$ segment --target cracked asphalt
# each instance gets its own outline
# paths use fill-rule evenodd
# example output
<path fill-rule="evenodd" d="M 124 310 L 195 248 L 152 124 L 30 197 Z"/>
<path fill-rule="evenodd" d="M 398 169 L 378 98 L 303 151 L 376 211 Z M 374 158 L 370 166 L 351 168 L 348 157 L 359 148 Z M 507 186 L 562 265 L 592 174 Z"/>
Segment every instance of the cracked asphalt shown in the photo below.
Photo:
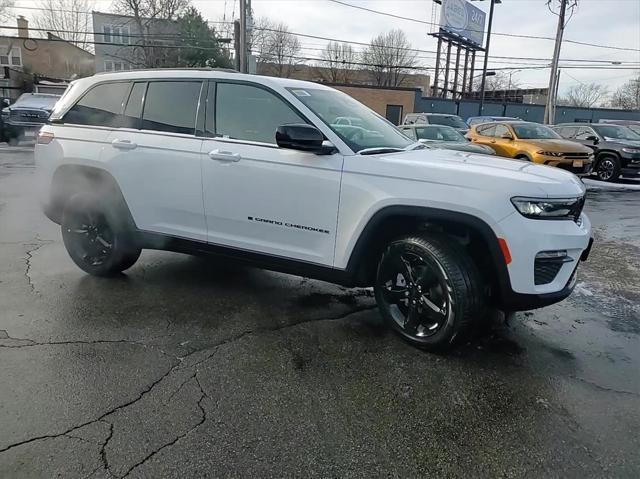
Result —
<path fill-rule="evenodd" d="M 540 311 L 520 313 L 495 326 L 491 333 L 443 356 L 415 351 L 381 326 L 370 291 L 346 289 L 306 279 L 241 267 L 215 260 L 147 250 L 127 274 L 112 280 L 89 277 L 74 266 L 62 246 L 59 228 L 43 216 L 37 203 L 32 154 L 27 148 L 0 148 L 0 478 L 373 477 L 638 477 L 640 473 L 640 204 L 639 192 L 598 190 L 589 193 L 587 208 L 594 224 L 597 242 L 589 262 L 582 265 L 577 290 L 568 300 Z"/>

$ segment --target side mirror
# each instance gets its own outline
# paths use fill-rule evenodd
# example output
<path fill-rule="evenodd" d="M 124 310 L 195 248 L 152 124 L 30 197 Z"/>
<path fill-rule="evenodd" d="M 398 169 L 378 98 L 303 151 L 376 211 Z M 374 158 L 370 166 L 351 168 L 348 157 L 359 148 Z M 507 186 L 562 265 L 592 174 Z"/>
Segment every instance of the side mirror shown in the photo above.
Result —
<path fill-rule="evenodd" d="M 598 137 L 594 135 L 591 135 L 587 137 L 586 138 L 587 141 L 591 141 L 595 144 L 599 143 L 599 139 Z"/>
<path fill-rule="evenodd" d="M 335 147 L 324 140 L 324 135 L 314 126 L 306 124 L 289 124 L 282 125 L 277 128 L 275 137 L 277 145 L 281 148 L 285 148 L 319 153 L 328 154 L 335 151 Z"/>
<path fill-rule="evenodd" d="M 502 139 L 510 140 L 513 140 L 513 137 L 510 133 L 506 133 L 501 136 Z"/>

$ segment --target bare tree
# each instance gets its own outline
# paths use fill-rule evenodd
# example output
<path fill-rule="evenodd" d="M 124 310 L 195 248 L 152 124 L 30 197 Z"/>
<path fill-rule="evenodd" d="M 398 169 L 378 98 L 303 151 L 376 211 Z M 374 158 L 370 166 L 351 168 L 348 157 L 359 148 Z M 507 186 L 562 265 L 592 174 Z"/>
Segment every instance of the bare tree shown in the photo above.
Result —
<path fill-rule="evenodd" d="M 616 90 L 611 97 L 610 105 L 613 107 L 629 110 L 640 110 L 640 73 L 637 77 L 630 80 Z"/>
<path fill-rule="evenodd" d="M 131 17 L 138 32 L 135 37 L 131 38 L 129 43 L 134 46 L 133 53 L 131 47 L 124 47 L 122 56 L 134 64 L 148 68 L 166 66 L 172 66 L 178 63 L 179 50 L 166 47 L 176 46 L 178 42 L 178 25 L 176 20 L 189 6 L 190 0 L 115 0 L 114 8 L 117 13 Z"/>
<path fill-rule="evenodd" d="M 583 83 L 570 87 L 567 91 L 565 96 L 559 99 L 557 103 L 561 105 L 570 106 L 590 108 L 602 103 L 605 98 L 608 94 L 608 89 L 603 85 L 595 83 Z"/>
<path fill-rule="evenodd" d="M 272 75 L 282 77 L 290 77 L 294 70 L 296 65 L 300 63 L 299 52 L 300 54 L 301 46 L 299 39 L 291 33 L 287 25 L 284 22 L 274 23 L 267 19 L 261 18 L 256 23 L 253 29 L 253 37 L 250 44 L 251 50 L 259 56 L 260 66 L 261 72 Z"/>
<path fill-rule="evenodd" d="M 352 78 L 352 73 L 356 66 L 357 54 L 351 45 L 347 43 L 341 43 L 332 41 L 327 44 L 325 48 L 321 53 L 321 59 L 319 72 L 324 80 L 333 83 L 349 83 Z"/>
<path fill-rule="evenodd" d="M 486 77 L 485 87 L 485 91 L 489 92 L 500 91 L 504 91 L 518 89 L 522 86 L 517 79 L 513 78 L 513 75 L 499 70 L 495 75 Z M 474 81 L 474 90 L 479 91 L 481 88 L 481 76 L 478 76 Z"/>
<path fill-rule="evenodd" d="M 91 34 L 92 25 L 90 14 L 94 6 L 93 2 L 89 0 L 44 0 L 39 3 L 40 13 L 35 17 L 34 22 L 37 28 L 43 29 L 55 34 L 57 36 L 71 42 L 75 45 L 86 50 L 93 50 Z"/>
<path fill-rule="evenodd" d="M 6 21 L 12 14 L 12 10 L 14 6 L 14 0 L 0 0 L 0 21 Z"/>
<path fill-rule="evenodd" d="M 371 40 L 370 44 L 365 50 L 362 55 L 363 62 L 371 72 L 372 79 L 375 85 L 380 86 L 389 86 L 396 87 L 402 85 L 407 75 L 417 64 L 417 53 L 411 49 L 411 45 L 402 30 L 395 29 L 383 34 L 377 36 Z"/>

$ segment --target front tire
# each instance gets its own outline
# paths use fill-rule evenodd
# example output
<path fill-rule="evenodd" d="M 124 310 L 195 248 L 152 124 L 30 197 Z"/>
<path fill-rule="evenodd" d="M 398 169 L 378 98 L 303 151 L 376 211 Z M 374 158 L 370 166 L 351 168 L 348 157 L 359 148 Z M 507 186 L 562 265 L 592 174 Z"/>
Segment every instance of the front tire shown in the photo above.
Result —
<path fill-rule="evenodd" d="M 619 178 L 621 171 L 621 167 L 619 159 L 613 156 L 607 156 L 602 157 L 597 163 L 595 171 L 598 178 L 602 181 L 614 181 Z"/>
<path fill-rule="evenodd" d="M 89 274 L 97 276 L 113 276 L 133 266 L 141 254 L 141 249 L 135 245 L 132 236 L 132 232 L 127 228 L 122 209 L 90 194 L 81 193 L 72 197 L 65 206 L 62 218 L 61 226 L 63 241 L 69 255 L 76 265 Z"/>
<path fill-rule="evenodd" d="M 382 255 L 378 267 L 375 288 L 375 296 L 382 316 L 386 324 L 410 344 L 426 350 L 441 351 L 449 349 L 470 333 L 473 321 L 482 317 L 485 304 L 485 288 L 477 268 L 466 251 L 453 240 L 443 236 L 425 235 L 406 237 L 390 243 Z"/>

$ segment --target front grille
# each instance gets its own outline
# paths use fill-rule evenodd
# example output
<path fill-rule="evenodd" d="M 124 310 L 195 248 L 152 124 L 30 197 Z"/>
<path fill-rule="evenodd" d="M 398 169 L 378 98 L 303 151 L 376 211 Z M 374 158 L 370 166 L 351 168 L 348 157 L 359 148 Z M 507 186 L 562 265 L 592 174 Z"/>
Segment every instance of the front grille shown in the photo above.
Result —
<path fill-rule="evenodd" d="M 585 204 L 586 198 L 586 196 L 582 196 L 573 206 L 570 211 L 570 216 L 571 216 L 577 224 L 580 219 L 580 216 Z"/>
<path fill-rule="evenodd" d="M 534 281 L 535 285 L 542 285 L 551 283 L 555 278 L 560 270 L 564 262 L 562 258 L 548 259 L 541 259 L 535 258 L 534 275 Z"/>
<path fill-rule="evenodd" d="M 45 111 L 39 110 L 25 110 L 21 109 L 19 110 L 11 110 L 10 114 L 10 118 L 15 121 L 21 122 L 40 123 L 45 123 L 49 117 L 49 113 Z"/>
<path fill-rule="evenodd" d="M 588 160 L 592 153 L 588 152 L 570 152 L 568 153 L 562 153 L 562 157 L 566 159 L 577 160 Z"/>
<path fill-rule="evenodd" d="M 582 167 L 575 167 L 569 163 L 558 163 L 556 166 L 561 169 L 571 172 L 575 174 L 586 174 L 590 172 L 592 168 L 592 163 L 591 162 L 587 163 L 584 163 Z"/>

